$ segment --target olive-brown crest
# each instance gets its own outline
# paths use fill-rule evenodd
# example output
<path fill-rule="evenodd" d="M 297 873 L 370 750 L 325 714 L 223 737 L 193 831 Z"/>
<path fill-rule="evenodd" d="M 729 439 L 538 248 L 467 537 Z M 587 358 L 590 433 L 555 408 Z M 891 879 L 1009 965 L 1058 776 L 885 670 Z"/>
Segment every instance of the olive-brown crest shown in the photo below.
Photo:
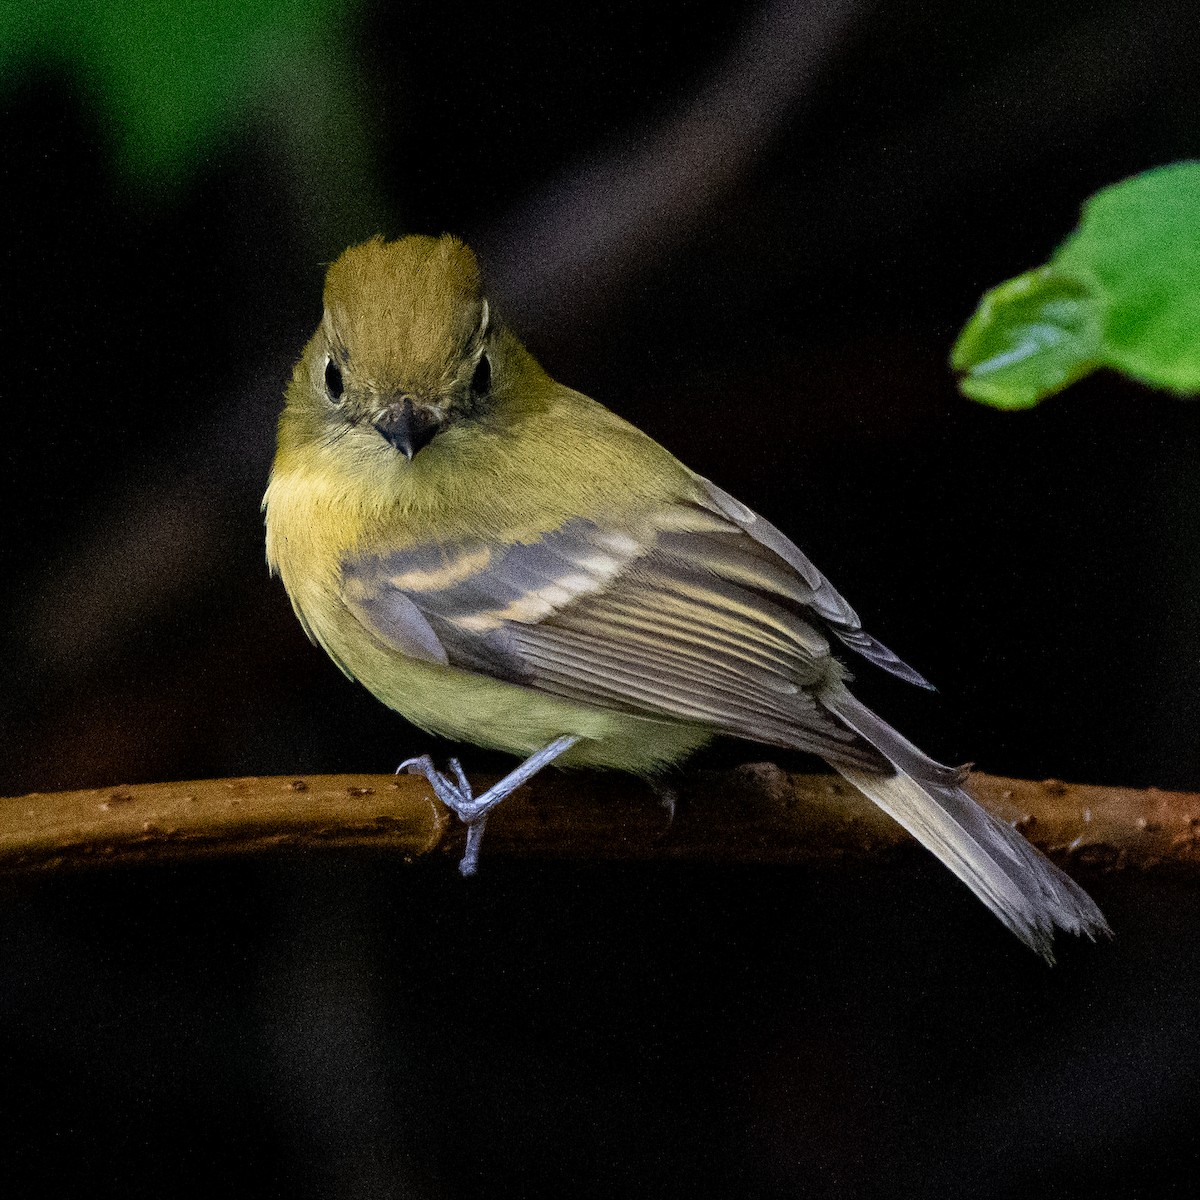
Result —
<path fill-rule="evenodd" d="M 389 243 L 379 236 L 346 250 L 328 270 L 325 286 L 326 329 L 334 354 L 350 366 L 357 379 L 382 392 L 398 389 L 417 394 L 431 394 L 443 387 L 458 373 L 465 353 L 480 326 L 483 310 L 479 270 L 473 252 L 457 238 L 411 235 Z"/>

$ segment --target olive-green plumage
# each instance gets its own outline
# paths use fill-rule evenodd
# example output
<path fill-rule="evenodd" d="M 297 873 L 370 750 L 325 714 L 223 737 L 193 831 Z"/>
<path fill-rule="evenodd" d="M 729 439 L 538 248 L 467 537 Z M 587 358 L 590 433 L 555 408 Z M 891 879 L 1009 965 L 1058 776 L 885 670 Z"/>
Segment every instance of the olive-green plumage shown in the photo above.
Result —
<path fill-rule="evenodd" d="M 528 756 L 567 734 L 578 739 L 558 761 L 649 774 L 684 758 L 718 732 L 818 752 L 915 834 L 1023 938 L 1047 954 L 1053 925 L 1090 933 L 1105 926 L 1087 895 L 1010 830 L 984 814 L 961 787 L 959 773 L 936 764 L 854 700 L 830 648 L 831 636 L 912 683 L 924 680 L 863 631 L 852 609 L 784 535 L 601 405 L 553 381 L 490 311 L 474 255 L 454 238 L 409 237 L 390 243 L 378 238 L 347 250 L 327 273 L 324 317 L 294 370 L 279 427 L 278 451 L 265 499 L 268 561 L 282 578 L 301 622 L 343 670 L 416 725 L 446 736 Z"/>
<path fill-rule="evenodd" d="M 410 658 L 372 636 L 345 606 L 340 591 L 343 563 L 356 554 L 401 550 L 430 540 L 451 543 L 468 539 L 531 542 L 581 512 L 632 522 L 691 486 L 686 469 L 649 438 L 593 401 L 554 383 L 510 333 L 493 327 L 487 340 L 494 382 L 488 411 L 449 425 L 410 462 L 379 437 L 367 417 L 389 394 L 405 389 L 429 403 L 470 409 L 463 397 L 471 373 L 452 369 L 479 319 L 478 273 L 472 253 L 456 240 L 411 237 L 389 245 L 377 239 L 347 251 L 328 273 L 325 319 L 295 369 L 280 422 L 279 447 L 266 497 L 268 561 L 281 576 L 303 625 L 345 670 L 412 723 L 441 735 L 525 755 L 566 731 L 584 736 L 565 762 L 652 772 L 685 756 L 712 737 L 710 729 L 586 706 L 473 672 Z M 330 345 L 342 358 L 347 399 L 333 413 L 322 377 Z"/>

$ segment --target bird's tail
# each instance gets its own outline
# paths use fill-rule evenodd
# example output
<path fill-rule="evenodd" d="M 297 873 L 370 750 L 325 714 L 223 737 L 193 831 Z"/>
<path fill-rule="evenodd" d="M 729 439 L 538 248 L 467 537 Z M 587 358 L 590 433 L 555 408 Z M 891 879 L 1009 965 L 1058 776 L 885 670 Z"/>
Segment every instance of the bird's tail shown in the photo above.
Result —
<path fill-rule="evenodd" d="M 885 775 L 852 766 L 833 765 L 852 784 L 905 828 L 962 880 L 1009 929 L 1051 963 L 1054 928 L 1090 937 L 1111 932 L 1103 915 L 1087 893 L 1013 829 L 987 812 L 960 786 L 965 773 L 935 762 L 844 690 L 824 699 L 825 706 L 876 748 L 895 767 L 895 774 Z"/>

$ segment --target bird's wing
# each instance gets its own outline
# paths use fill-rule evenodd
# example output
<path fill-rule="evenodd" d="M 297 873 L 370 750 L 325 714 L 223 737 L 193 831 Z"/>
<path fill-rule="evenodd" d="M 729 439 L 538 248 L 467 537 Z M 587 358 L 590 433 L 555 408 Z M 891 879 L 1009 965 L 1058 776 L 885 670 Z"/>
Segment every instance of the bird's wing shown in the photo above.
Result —
<path fill-rule="evenodd" d="M 858 628 L 854 613 L 791 543 L 763 522 L 787 554 L 746 528 L 745 511 L 722 492 L 710 501 L 707 492 L 703 503 L 681 503 L 658 513 L 633 535 L 578 517 L 528 543 L 497 545 L 482 541 L 420 545 L 356 557 L 343 563 L 342 592 L 347 605 L 376 636 L 405 654 L 489 675 L 596 706 L 707 724 L 721 732 L 818 753 L 838 762 L 877 770 L 886 765 L 880 755 L 820 704 L 818 696 L 842 677 L 821 625 L 847 640 Z"/>
<path fill-rule="evenodd" d="M 706 479 L 695 476 L 705 491 L 705 498 L 713 510 L 730 520 L 779 559 L 789 564 L 813 591 L 812 606 L 841 641 L 879 667 L 913 684 L 932 690 L 932 685 L 919 673 L 877 640 L 863 630 L 857 614 L 799 548 L 778 529 L 725 491 Z"/>

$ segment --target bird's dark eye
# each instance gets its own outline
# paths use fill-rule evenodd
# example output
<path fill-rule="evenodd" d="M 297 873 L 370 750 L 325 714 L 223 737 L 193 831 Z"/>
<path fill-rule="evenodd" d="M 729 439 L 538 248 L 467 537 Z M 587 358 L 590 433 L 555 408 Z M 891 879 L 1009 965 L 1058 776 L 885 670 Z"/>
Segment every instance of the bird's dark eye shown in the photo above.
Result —
<path fill-rule="evenodd" d="M 344 384 L 341 371 L 333 360 L 329 359 L 326 364 L 324 375 L 325 386 L 331 399 L 336 400 L 341 400 L 344 390 Z"/>
<path fill-rule="evenodd" d="M 484 395 L 489 391 L 491 384 L 491 369 L 489 357 L 485 352 L 480 358 L 473 375 L 470 386 L 473 393 L 477 395 Z"/>

